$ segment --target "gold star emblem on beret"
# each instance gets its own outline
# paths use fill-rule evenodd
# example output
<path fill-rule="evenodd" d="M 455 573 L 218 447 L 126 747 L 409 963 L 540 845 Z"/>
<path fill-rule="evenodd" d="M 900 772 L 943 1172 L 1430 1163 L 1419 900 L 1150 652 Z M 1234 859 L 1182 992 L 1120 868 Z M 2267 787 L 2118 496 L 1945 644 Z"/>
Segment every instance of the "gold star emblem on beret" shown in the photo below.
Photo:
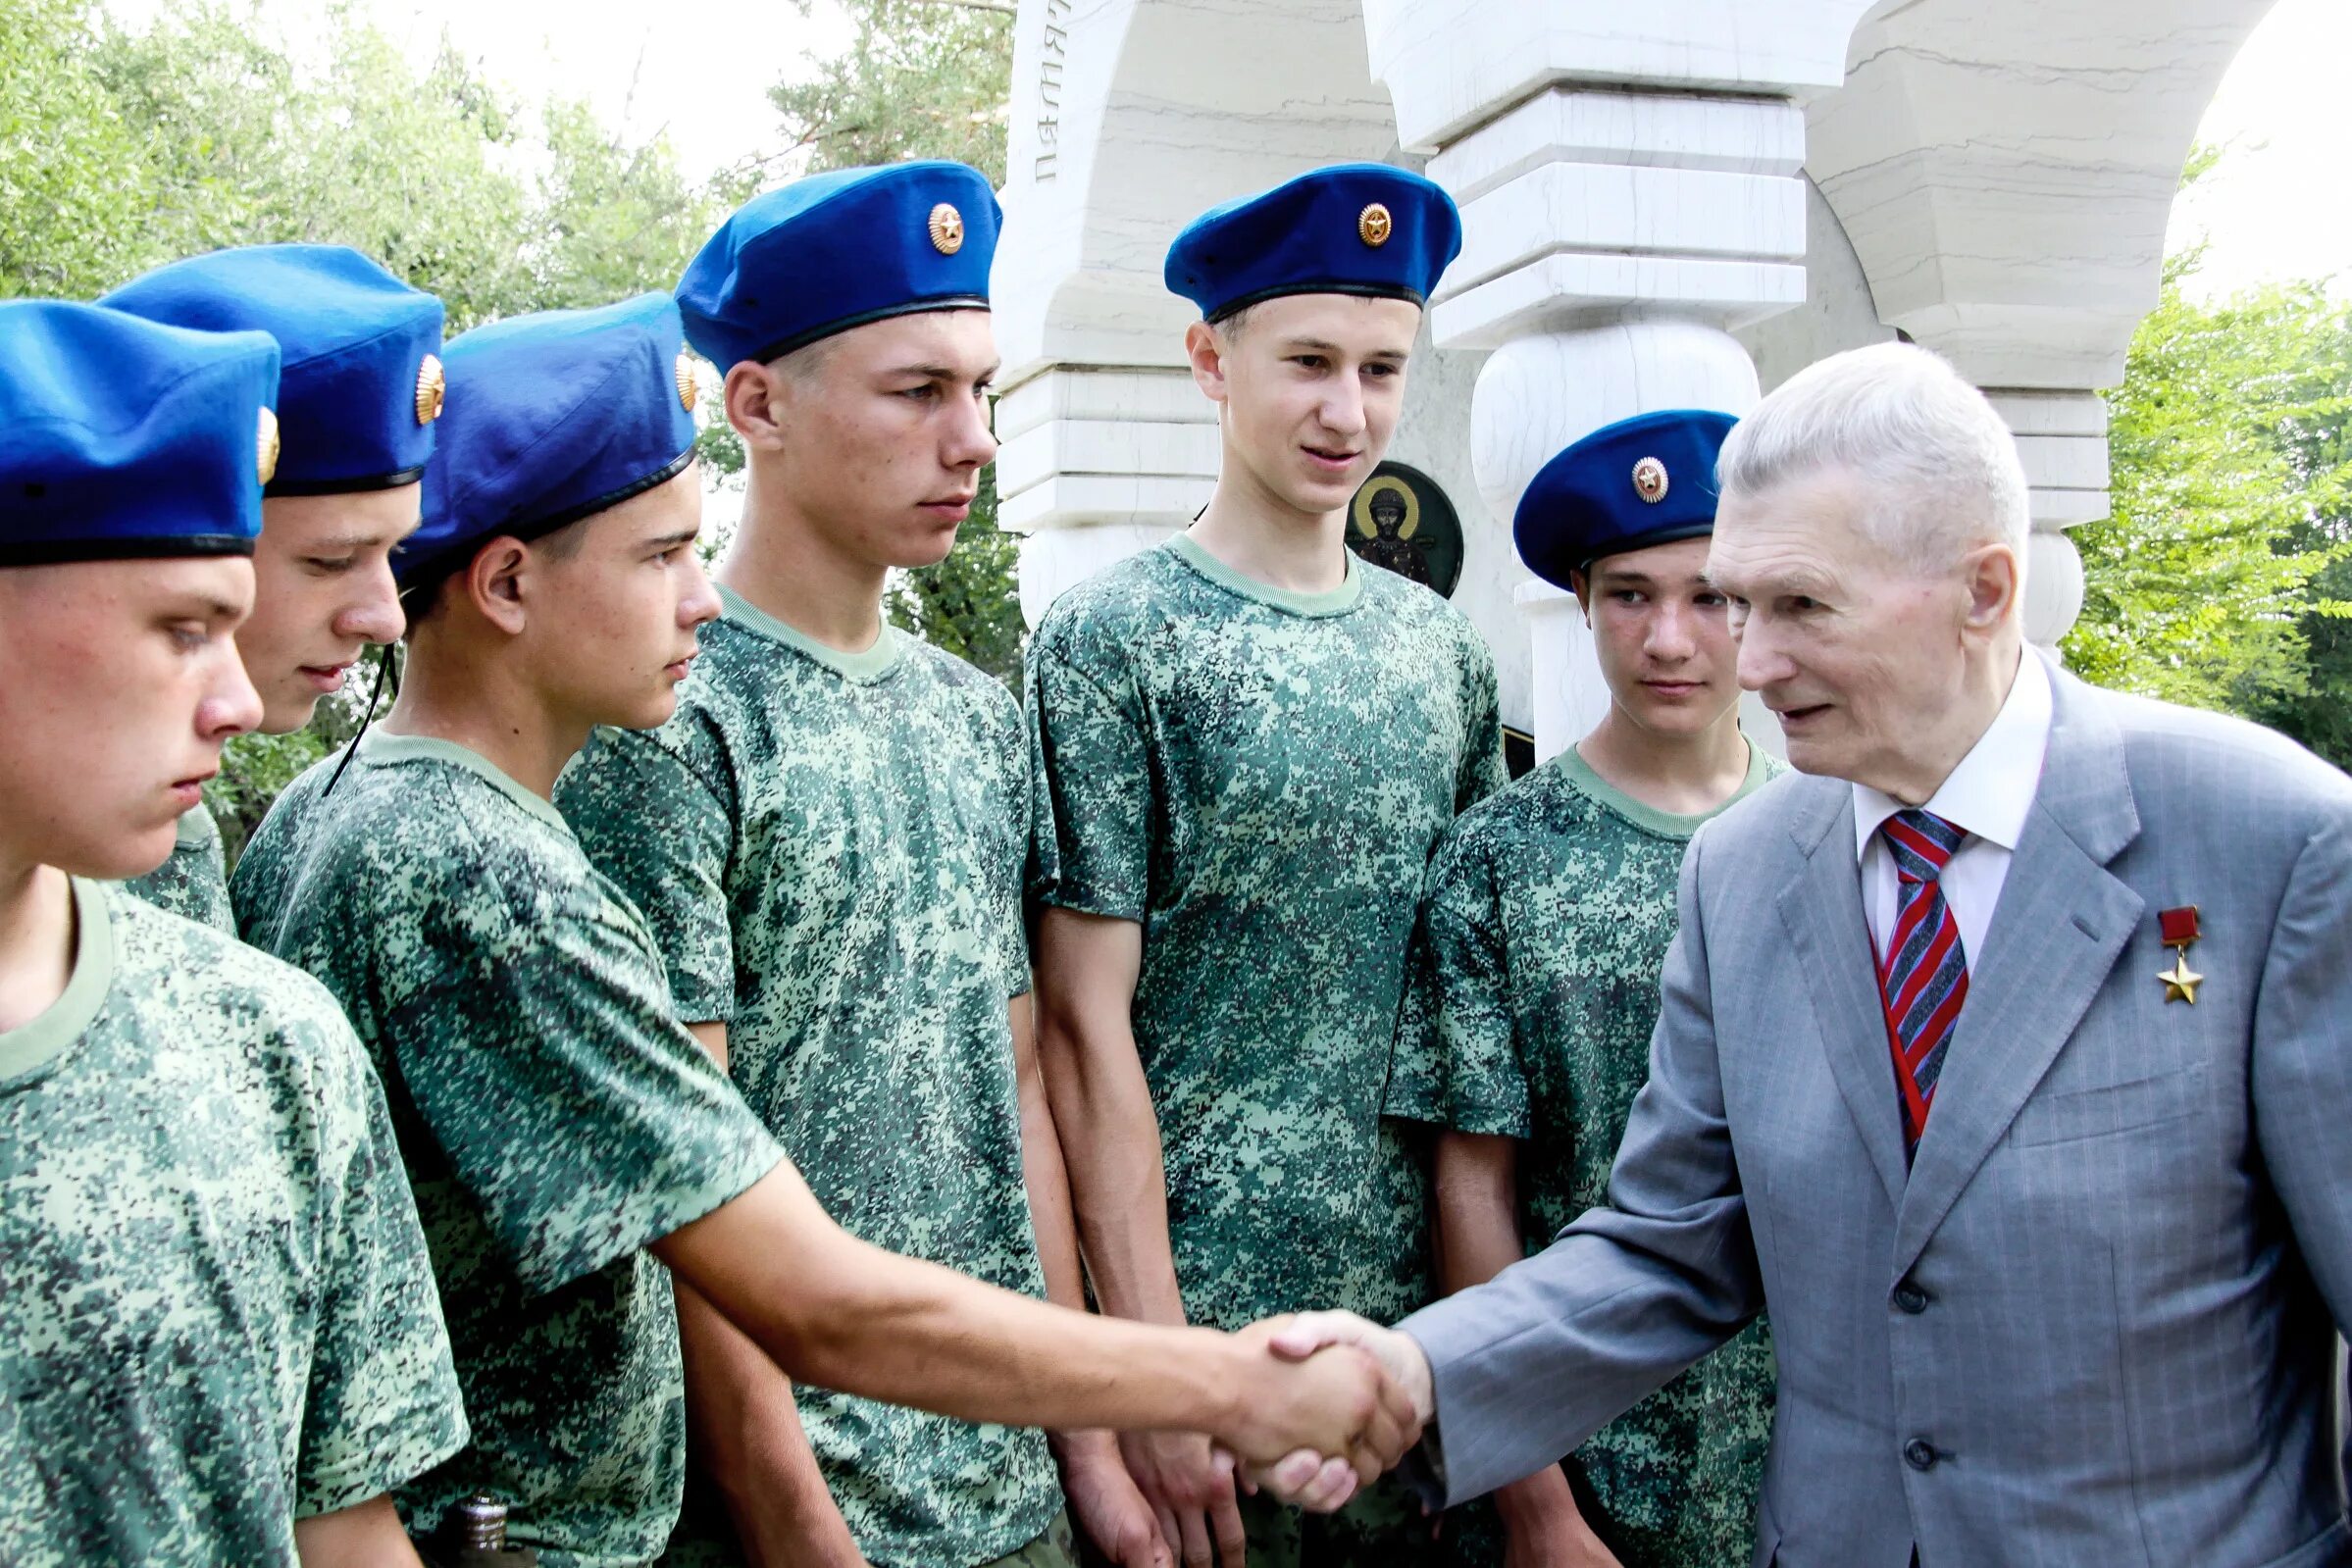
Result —
<path fill-rule="evenodd" d="M 2205 977 L 2187 967 L 2184 946 L 2174 948 L 2174 963 L 2171 970 L 2159 972 L 2157 977 L 2166 986 L 2165 1002 L 2169 1003 L 2177 1000 L 2185 1001 L 2193 1007 L 2197 1003 L 2196 989 Z"/>
<path fill-rule="evenodd" d="M 931 243 L 940 254 L 952 256 L 959 251 L 964 241 L 964 224 L 959 211 L 950 203 L 941 202 L 930 211 L 927 228 Z"/>
<path fill-rule="evenodd" d="M 435 355 L 427 354 L 421 363 L 415 390 L 414 406 L 417 423 L 421 426 L 432 424 L 442 413 L 445 397 L 445 379 L 442 364 Z"/>
<path fill-rule="evenodd" d="M 1359 213 L 1357 227 L 1359 236 L 1366 245 L 1377 248 L 1385 244 L 1395 230 L 1391 211 L 1382 203 L 1374 202 L 1365 206 Z"/>
<path fill-rule="evenodd" d="M 274 479 L 281 453 L 281 440 L 277 417 L 271 408 L 264 406 L 259 409 L 257 450 L 257 470 L 259 482 L 266 487 Z"/>
<path fill-rule="evenodd" d="M 690 357 L 687 352 L 681 351 L 676 359 L 674 369 L 674 380 L 678 395 L 685 410 L 691 412 L 697 404 L 698 390 Z"/>
<path fill-rule="evenodd" d="M 1639 498 L 1645 503 L 1656 504 L 1664 498 L 1670 487 L 1668 472 L 1662 461 L 1654 457 L 1645 457 L 1636 464 L 1632 472 L 1632 484 Z"/>

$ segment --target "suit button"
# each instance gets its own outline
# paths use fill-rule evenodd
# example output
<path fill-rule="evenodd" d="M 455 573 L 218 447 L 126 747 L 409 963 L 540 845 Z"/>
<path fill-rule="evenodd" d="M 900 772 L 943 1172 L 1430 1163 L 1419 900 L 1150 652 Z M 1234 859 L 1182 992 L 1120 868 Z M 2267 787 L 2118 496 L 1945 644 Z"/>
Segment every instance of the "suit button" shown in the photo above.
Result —
<path fill-rule="evenodd" d="M 1935 1448 L 1923 1440 L 1915 1438 L 1906 1444 L 1903 1453 L 1906 1463 L 1917 1471 L 1924 1472 L 1933 1468 L 1940 1456 Z"/>
<path fill-rule="evenodd" d="M 1930 1298 L 1926 1292 L 1908 1279 L 1895 1288 L 1892 1296 L 1893 1304 L 1905 1314 L 1916 1315 L 1923 1313 L 1929 1303 Z"/>

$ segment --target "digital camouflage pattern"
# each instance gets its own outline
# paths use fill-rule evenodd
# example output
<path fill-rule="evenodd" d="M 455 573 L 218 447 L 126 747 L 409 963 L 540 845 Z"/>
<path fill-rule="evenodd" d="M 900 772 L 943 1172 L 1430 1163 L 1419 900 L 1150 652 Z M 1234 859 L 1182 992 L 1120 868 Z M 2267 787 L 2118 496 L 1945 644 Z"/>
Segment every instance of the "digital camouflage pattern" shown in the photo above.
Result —
<path fill-rule="evenodd" d="M 78 951 L 66 992 L 39 1018 L 0 1037 L 0 1561 L 22 1568 L 294 1565 L 293 1520 L 348 1507 L 383 1493 L 456 1451 L 467 1431 L 426 1253 L 375 1074 L 332 1000 L 310 979 L 234 941 L 93 883 L 76 882 Z"/>
<path fill-rule="evenodd" d="M 201 802 L 181 816 L 172 854 L 159 869 L 123 885 L 142 901 L 224 933 L 234 934 L 225 857 L 218 827 L 208 807 Z"/>
<path fill-rule="evenodd" d="M 557 798 L 593 858 L 642 908 L 668 962 L 680 1018 L 728 1024 L 730 1074 L 837 1221 L 863 1239 L 1042 1298 L 1045 1287 L 1027 1201 L 1007 1000 L 1030 986 L 1020 902 L 1030 810 L 1024 736 L 1011 695 L 973 667 L 891 629 L 863 655 L 830 651 L 729 593 L 672 721 L 657 733 L 601 732 L 562 780 Z M 885 1568 L 958 1568 L 998 1558 L 1039 1535 L 1062 1505 L 1055 1469 L 1041 1432 L 976 1425 L 801 1387 L 800 1418 L 836 1500 L 866 1557 Z"/>
<path fill-rule="evenodd" d="M 537 1547 L 545 1568 L 594 1568 L 650 1561 L 677 1519 L 685 1462 L 683 1383 L 670 1280 L 642 1248 L 738 1195 L 780 1162 L 781 1152 L 672 1014 L 658 958 L 635 909 L 593 870 L 556 810 L 472 752 L 444 740 L 371 733 L 331 797 L 321 795 L 337 758 L 322 761 L 286 789 L 241 858 L 230 886 L 247 938 L 312 971 L 341 1001 L 384 1079 L 393 1127 L 417 1195 L 475 1440 L 397 1497 L 413 1533 L 431 1531 L 451 1501 L 480 1491 L 510 1503 L 509 1540 Z"/>
<path fill-rule="evenodd" d="M 1382 1131 L 1379 1117 L 1419 879 L 1445 826 L 1505 780 L 1491 657 L 1466 619 L 1431 591 L 1351 557 L 1344 585 L 1323 595 L 1290 593 L 1255 584 L 1182 536 L 1113 566 L 1064 594 L 1045 617 L 1028 650 L 1033 770 L 1042 786 L 1034 894 L 1041 902 L 1143 924 L 1143 966 L 1131 1015 L 1164 1147 L 1172 1251 L 1189 1317 L 1226 1330 L 1302 1306 L 1345 1307 L 1390 1322 L 1425 1299 L 1420 1174 Z"/>
<path fill-rule="evenodd" d="M 1543 1249 L 1567 1223 L 1606 1198 L 1609 1176 L 1637 1093 L 1647 1080 L 1662 962 L 1676 931 L 1677 883 L 1687 842 L 1709 816 L 1674 816 L 1642 805 L 1601 780 L 1572 747 L 1464 816 L 1449 834 L 1429 872 L 1421 935 L 1387 1101 L 1387 1112 L 1466 1132 L 1520 1138 L 1521 1231 L 1530 1254 Z M 1755 1503 L 1769 1437 L 1776 1379 L 1766 1326 L 1761 1321 L 1590 1439 L 1568 1462 L 1592 1524 L 1627 1568 L 1746 1568 L 1755 1545 Z M 1754 746 L 1741 798 L 1785 769 Z M 1476 1554 L 1491 1518 L 1462 1533 L 1468 1562 L 1501 1560 Z"/>

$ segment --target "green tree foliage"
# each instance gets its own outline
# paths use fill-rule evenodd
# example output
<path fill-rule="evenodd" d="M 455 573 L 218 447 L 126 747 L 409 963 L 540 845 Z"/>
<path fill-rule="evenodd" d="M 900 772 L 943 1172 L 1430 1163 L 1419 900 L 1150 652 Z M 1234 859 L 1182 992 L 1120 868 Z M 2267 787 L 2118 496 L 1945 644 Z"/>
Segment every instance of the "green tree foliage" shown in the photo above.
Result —
<path fill-rule="evenodd" d="M 584 103 L 560 98 L 526 113 L 445 44 L 423 70 L 352 4 L 330 6 L 323 61 L 300 61 L 256 5 L 172 0 L 144 31 L 116 26 L 88 0 L 8 0 L 0 6 L 0 295 L 92 296 L 174 258 L 232 244 L 291 241 L 351 244 L 446 303 L 451 332 L 522 311 L 596 304 L 671 284 L 737 187 L 705 188 L 685 177 L 664 141 L 633 146 L 614 137 Z M 232 851 L 287 780 L 353 733 L 373 673 L 358 672 L 355 691 L 323 706 L 312 727 L 291 736 L 238 736 L 209 793 Z"/>
<path fill-rule="evenodd" d="M 2352 379 L 2347 310 L 2315 284 L 2267 285 L 2219 302 L 2200 303 L 2182 288 L 2199 262 L 2193 250 L 2170 264 L 2161 302 L 2136 335 L 2123 382 L 2110 397 L 2114 515 L 2071 534 L 2083 555 L 2087 583 L 2084 614 L 2063 647 L 2070 666 L 2093 682 L 2184 703 L 2281 720 L 2312 705 L 2337 712 L 2352 693 L 2340 667 L 2324 675 L 2314 667 L 2313 628 L 2327 627 L 2323 643 L 2337 649 L 2341 559 L 2352 478 L 2343 434 Z"/>
<path fill-rule="evenodd" d="M 2300 553 L 2326 553 L 2328 560 L 2312 579 L 2302 628 L 2308 643 L 2305 686 L 2300 692 L 2275 696 L 2259 706 L 2255 716 L 2292 735 L 2339 767 L 2352 771 L 2352 504 L 2348 504 L 2346 475 L 2352 475 L 2352 313 L 2337 312 L 2331 329 L 2317 336 L 2308 379 L 2309 391 L 2286 433 L 2292 468 L 2314 498 L 2309 521 L 2288 535 L 2287 548 Z"/>
<path fill-rule="evenodd" d="M 814 76 L 778 84 L 769 93 L 794 148 L 807 150 L 810 170 L 857 167 L 915 158 L 952 159 L 975 166 L 999 185 L 1004 176 L 1011 58 L 1012 6 L 981 0 L 844 0 L 854 31 L 851 45 L 839 56 L 817 62 Z"/>

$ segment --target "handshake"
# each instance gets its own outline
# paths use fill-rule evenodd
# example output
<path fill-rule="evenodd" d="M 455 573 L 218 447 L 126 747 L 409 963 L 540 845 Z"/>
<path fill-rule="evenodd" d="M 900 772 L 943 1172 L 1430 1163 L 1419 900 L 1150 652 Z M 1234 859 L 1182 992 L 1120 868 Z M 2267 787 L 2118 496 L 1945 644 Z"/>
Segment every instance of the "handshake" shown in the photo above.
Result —
<path fill-rule="evenodd" d="M 1326 1512 L 1342 1507 L 1356 1491 L 1393 1467 L 1418 1440 L 1433 1411 L 1433 1378 L 1425 1355 L 1410 1338 L 1348 1312 L 1321 1311 L 1264 1320 L 1234 1337 L 1255 1360 L 1246 1363 L 1251 1377 L 1219 1441 L 1247 1484 L 1308 1509 Z"/>

